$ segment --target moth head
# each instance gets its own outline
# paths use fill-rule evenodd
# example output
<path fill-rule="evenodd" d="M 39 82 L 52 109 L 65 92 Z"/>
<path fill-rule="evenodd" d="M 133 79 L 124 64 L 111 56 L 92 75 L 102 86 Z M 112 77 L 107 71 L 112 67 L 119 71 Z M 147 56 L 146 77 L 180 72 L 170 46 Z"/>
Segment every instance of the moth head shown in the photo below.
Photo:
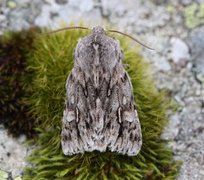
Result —
<path fill-rule="evenodd" d="M 94 26 L 92 29 L 92 33 L 95 34 L 105 34 L 105 30 L 100 26 Z"/>

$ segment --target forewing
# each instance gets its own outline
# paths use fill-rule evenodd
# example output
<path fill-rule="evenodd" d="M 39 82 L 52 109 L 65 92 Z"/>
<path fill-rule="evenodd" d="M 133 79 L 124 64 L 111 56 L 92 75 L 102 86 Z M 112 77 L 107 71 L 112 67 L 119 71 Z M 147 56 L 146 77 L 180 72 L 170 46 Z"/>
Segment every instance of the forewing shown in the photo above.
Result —
<path fill-rule="evenodd" d="M 115 118 L 110 119 L 112 117 L 110 116 L 109 116 L 110 128 L 111 130 L 115 129 L 115 133 L 116 137 L 115 137 L 114 141 L 110 141 L 109 148 L 111 151 L 115 151 L 119 153 L 126 154 L 130 156 L 137 155 L 141 148 L 142 142 L 142 138 L 141 129 L 137 112 L 134 103 L 134 99 L 132 87 L 128 74 L 124 71 L 123 70 L 122 77 L 119 73 L 116 84 L 113 87 L 111 92 L 110 102 L 113 103 L 109 105 L 110 108 L 114 107 L 114 112 L 116 115 L 116 121 L 114 120 Z M 115 121 L 113 125 L 112 120 Z"/>
<path fill-rule="evenodd" d="M 70 155 L 78 153 L 82 153 L 85 151 L 91 151 L 91 148 L 93 144 L 92 140 L 90 138 L 90 131 L 89 133 L 90 128 L 88 127 L 87 127 L 86 123 L 89 119 L 85 89 L 84 84 L 83 72 L 78 69 L 74 68 L 73 69 L 68 78 L 66 86 L 67 92 L 66 96 L 65 107 L 63 117 L 63 125 L 61 135 L 61 141 L 63 153 L 66 155 Z"/>

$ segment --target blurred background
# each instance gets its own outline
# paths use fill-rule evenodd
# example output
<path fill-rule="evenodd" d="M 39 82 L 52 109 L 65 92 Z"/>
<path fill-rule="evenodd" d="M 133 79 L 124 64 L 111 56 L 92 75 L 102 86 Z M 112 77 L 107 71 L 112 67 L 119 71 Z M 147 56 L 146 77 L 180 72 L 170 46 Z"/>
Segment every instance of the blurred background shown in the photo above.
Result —
<path fill-rule="evenodd" d="M 175 159 L 184 160 L 179 178 L 180 180 L 193 179 L 204 179 L 204 50 L 204 0 L 173 0 L 169 1 L 165 0 L 76 0 L 37 0 L 33 1 L 27 0 L 0 0 L 0 34 L 2 35 L 5 31 L 12 30 L 20 30 L 35 26 L 48 27 L 52 29 L 56 29 L 63 26 L 69 26 L 71 22 L 74 25 L 78 25 L 83 21 L 84 26 L 91 27 L 98 25 L 108 28 L 109 27 L 130 34 L 149 46 L 155 49 L 155 52 L 141 47 L 140 53 L 152 64 L 151 73 L 156 82 L 156 85 L 159 90 L 164 89 L 168 91 L 178 108 L 177 112 L 169 115 L 169 124 L 164 133 L 163 138 L 172 140 L 168 145 L 173 149 Z M 24 135 L 18 139 L 14 139 L 8 136 L 3 126 L 0 126 L 0 168 L 9 171 L 13 171 L 13 174 L 19 174 L 25 164 L 24 158 L 28 154 L 28 150 L 21 144 L 25 141 Z"/>

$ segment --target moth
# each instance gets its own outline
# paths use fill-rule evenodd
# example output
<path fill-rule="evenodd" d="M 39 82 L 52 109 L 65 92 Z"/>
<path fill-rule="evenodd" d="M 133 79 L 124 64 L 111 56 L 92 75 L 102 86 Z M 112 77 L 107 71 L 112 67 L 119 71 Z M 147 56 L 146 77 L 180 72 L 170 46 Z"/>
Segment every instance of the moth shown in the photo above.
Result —
<path fill-rule="evenodd" d="M 132 85 L 128 73 L 124 70 L 123 59 L 123 54 L 118 40 L 107 35 L 105 30 L 101 26 L 97 26 L 92 29 L 91 33 L 80 40 L 75 48 L 74 57 L 74 66 L 69 75 L 66 84 L 66 94 L 65 107 L 63 115 L 63 125 L 61 133 L 61 142 L 63 153 L 66 155 L 70 155 L 87 152 L 91 152 L 96 150 L 101 152 L 108 151 L 115 152 L 130 156 L 134 156 L 138 154 L 142 145 L 142 137 L 141 128 L 134 100 Z"/>

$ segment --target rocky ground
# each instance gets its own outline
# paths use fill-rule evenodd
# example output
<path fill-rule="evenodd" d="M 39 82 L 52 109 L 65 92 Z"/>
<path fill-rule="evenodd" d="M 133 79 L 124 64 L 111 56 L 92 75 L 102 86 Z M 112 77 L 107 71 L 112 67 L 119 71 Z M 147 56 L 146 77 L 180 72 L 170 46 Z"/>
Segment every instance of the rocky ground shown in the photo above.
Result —
<path fill-rule="evenodd" d="M 169 1 L 163 0 L 123 0 L 119 1 L 115 0 L 42 0 L 37 0 L 33 1 L 25 0 L 0 0 L 0 34 L 9 29 L 18 30 L 32 26 L 49 26 L 54 29 L 58 28 L 62 23 L 67 24 L 71 22 L 77 25 L 82 19 L 90 27 L 96 25 L 109 25 L 120 31 L 126 31 L 157 50 L 151 51 L 141 47 L 141 53 L 150 61 L 158 89 L 167 89 L 177 105 L 178 111 L 170 116 L 169 124 L 163 135 L 164 138 L 173 140 L 168 144 L 174 151 L 175 158 L 183 161 L 179 180 L 189 180 L 194 179 L 199 180 L 204 179 L 204 50 L 204 0 L 174 0 Z M 5 129 L 1 126 L 0 131 L 0 169 L 12 172 L 12 176 L 15 177 L 19 175 L 23 166 L 25 166 L 25 158 L 28 152 L 23 144 L 24 138 L 15 140 L 8 136 Z"/>

